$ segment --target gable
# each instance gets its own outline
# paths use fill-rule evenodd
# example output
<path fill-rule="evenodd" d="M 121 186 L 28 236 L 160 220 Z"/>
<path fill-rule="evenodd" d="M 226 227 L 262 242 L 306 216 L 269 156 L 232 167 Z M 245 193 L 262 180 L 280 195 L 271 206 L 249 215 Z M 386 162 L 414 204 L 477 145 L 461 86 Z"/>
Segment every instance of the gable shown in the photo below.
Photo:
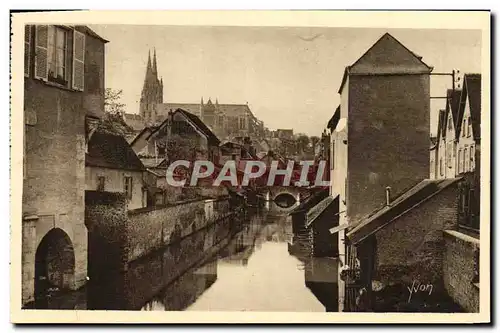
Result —
<path fill-rule="evenodd" d="M 430 73 L 433 69 L 422 61 L 420 57 L 415 54 L 407 48 L 387 32 L 349 68 L 349 74 L 407 74 Z"/>

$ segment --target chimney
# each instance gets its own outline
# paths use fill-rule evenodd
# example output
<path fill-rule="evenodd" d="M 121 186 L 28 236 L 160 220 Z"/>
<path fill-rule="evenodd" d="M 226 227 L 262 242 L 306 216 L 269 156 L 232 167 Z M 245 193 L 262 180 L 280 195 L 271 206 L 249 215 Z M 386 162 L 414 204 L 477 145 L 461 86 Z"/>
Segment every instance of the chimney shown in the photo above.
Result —
<path fill-rule="evenodd" d="M 386 189 L 386 205 L 389 206 L 390 206 L 391 201 L 390 199 L 390 195 L 391 187 L 387 186 Z"/>

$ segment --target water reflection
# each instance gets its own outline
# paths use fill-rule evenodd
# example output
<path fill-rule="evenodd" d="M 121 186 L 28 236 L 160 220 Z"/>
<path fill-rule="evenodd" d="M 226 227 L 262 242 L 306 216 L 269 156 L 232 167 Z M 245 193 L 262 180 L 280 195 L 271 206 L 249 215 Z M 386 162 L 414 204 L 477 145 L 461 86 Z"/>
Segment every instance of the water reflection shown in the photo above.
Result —
<path fill-rule="evenodd" d="M 337 311 L 337 263 L 335 258 L 313 258 L 311 231 L 292 226 L 291 220 L 278 209 L 248 211 L 244 218 L 223 221 L 204 229 L 144 258 L 131 263 L 126 272 L 104 272 L 90 282 L 87 302 L 89 309 L 126 309 L 152 311 L 300 311 L 314 312 Z"/>

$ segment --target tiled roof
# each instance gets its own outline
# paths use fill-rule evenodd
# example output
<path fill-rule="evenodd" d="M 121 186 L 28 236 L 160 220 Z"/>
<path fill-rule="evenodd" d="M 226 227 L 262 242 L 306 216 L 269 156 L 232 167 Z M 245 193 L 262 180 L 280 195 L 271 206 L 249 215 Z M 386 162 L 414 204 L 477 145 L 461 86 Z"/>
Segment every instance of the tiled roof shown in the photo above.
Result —
<path fill-rule="evenodd" d="M 129 170 L 140 171 L 144 170 L 144 165 L 127 142 L 122 136 L 101 132 L 97 132 L 92 135 L 88 145 L 88 152 L 86 155 L 85 164 L 88 166 L 93 166 L 107 168 Z"/>
<path fill-rule="evenodd" d="M 436 180 L 426 179 L 416 185 L 392 201 L 389 205 L 382 208 L 366 218 L 362 220 L 351 229 L 347 234 L 351 244 L 356 244 L 362 241 L 382 228 L 410 210 L 417 208 L 419 204 L 428 199 L 450 185 L 455 183 L 461 178 L 454 178 L 452 179 L 442 179 Z"/>

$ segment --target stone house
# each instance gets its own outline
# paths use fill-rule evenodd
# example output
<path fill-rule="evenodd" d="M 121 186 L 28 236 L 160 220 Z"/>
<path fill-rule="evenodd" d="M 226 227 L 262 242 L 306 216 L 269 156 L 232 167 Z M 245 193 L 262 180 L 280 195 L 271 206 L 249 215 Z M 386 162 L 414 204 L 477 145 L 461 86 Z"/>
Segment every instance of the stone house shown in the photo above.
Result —
<path fill-rule="evenodd" d="M 459 203 L 460 223 L 468 233 L 476 231 L 474 237 L 478 236 L 477 231 L 479 227 L 479 210 L 480 200 L 479 189 L 480 179 L 479 175 L 480 149 L 480 125 L 481 103 L 481 74 L 464 74 L 463 90 L 448 90 L 447 94 L 448 98 L 445 110 L 440 111 L 438 122 L 438 143 L 436 150 L 437 159 L 435 172 L 436 178 L 442 179 L 460 176 L 466 180 L 461 190 L 461 199 Z"/>
<path fill-rule="evenodd" d="M 143 179 L 145 170 L 144 165 L 123 137 L 118 135 L 100 132 L 94 132 L 90 139 L 85 161 L 85 179 L 86 181 L 85 190 L 90 191 L 99 191 L 123 193 L 127 201 L 127 205 L 128 209 L 135 209 L 147 206 L 147 192 L 145 188 Z"/>
<path fill-rule="evenodd" d="M 347 311 L 363 311 L 355 301 L 358 291 L 363 287 L 367 298 L 363 310 L 393 312 L 413 310 L 420 311 L 427 307 L 432 311 L 443 312 L 463 311 L 468 305 L 461 304 L 464 309 L 459 307 L 447 293 L 450 288 L 449 277 L 452 272 L 445 271 L 445 267 L 456 266 L 456 258 L 450 255 L 450 241 L 446 240 L 446 230 L 456 230 L 458 226 L 458 201 L 461 178 L 435 180 L 424 180 L 396 198 L 389 200 L 386 205 L 363 219 L 346 234 L 351 259 L 343 279 L 348 282 L 348 294 Z M 407 290 L 396 297 L 390 293 L 397 286 L 402 290 L 411 285 L 425 286 L 429 289 L 423 294 L 420 289 L 415 295 Z M 391 297 L 395 300 L 392 304 L 377 302 L 376 298 L 387 299 Z M 471 287 L 475 281 L 472 275 L 467 283 Z M 469 267 L 474 268 L 474 259 L 469 262 Z M 377 290 L 373 290 L 372 286 L 377 286 Z"/>
<path fill-rule="evenodd" d="M 131 143 L 132 149 L 141 157 L 166 158 L 170 161 L 173 156 L 169 156 L 168 146 L 167 142 L 172 136 L 176 136 L 186 140 L 189 145 L 181 156 L 176 156 L 188 160 L 193 161 L 197 159 L 207 158 L 212 162 L 217 163 L 219 159 L 219 147 L 220 141 L 210 129 L 195 115 L 182 109 L 178 109 L 168 114 L 170 115 L 160 125 L 156 126 L 145 127 L 135 138 Z"/>
<path fill-rule="evenodd" d="M 479 237 L 478 233 L 480 221 L 480 147 L 481 105 L 481 74 L 465 74 L 460 103 L 459 115 L 458 119 L 460 124 L 457 138 L 457 174 L 462 176 L 467 180 L 461 190 L 459 209 L 460 225 L 470 236 L 472 231 L 474 237 Z"/>
<path fill-rule="evenodd" d="M 430 75 L 432 68 L 423 62 L 421 57 L 412 52 L 387 32 L 367 50 L 353 65 L 346 67 L 339 90 L 340 104 L 329 123 L 330 134 L 331 196 L 338 196 L 339 227 L 334 231 L 338 233 L 339 255 L 339 272 L 349 259 L 346 254 L 347 246 L 344 242 L 345 229 L 357 224 L 362 218 L 385 203 L 385 187 L 391 187 L 394 195 L 399 195 L 429 176 L 429 153 Z M 346 288 L 344 283 L 339 279 L 339 311 L 343 312 Z"/>
<path fill-rule="evenodd" d="M 459 121 L 458 117 L 459 113 L 461 90 L 456 90 L 448 89 L 447 92 L 446 107 L 443 122 L 441 123 L 442 127 L 437 129 L 440 133 L 438 151 L 439 170 L 437 178 L 441 179 L 446 178 L 454 178 L 457 174 L 457 158 L 456 154 L 457 150 L 457 145 L 458 133 L 460 129 L 457 125 Z"/>
<path fill-rule="evenodd" d="M 24 156 L 22 213 L 22 305 L 36 301 L 36 295 L 43 296 L 48 287 L 55 286 L 62 289 L 77 289 L 85 283 L 87 274 L 87 230 L 84 223 L 85 194 L 85 155 L 89 135 L 104 111 L 104 89 L 105 45 L 107 41 L 86 26 L 48 25 L 25 25 L 24 70 Z M 63 250 L 64 256 L 53 255 Z"/>

